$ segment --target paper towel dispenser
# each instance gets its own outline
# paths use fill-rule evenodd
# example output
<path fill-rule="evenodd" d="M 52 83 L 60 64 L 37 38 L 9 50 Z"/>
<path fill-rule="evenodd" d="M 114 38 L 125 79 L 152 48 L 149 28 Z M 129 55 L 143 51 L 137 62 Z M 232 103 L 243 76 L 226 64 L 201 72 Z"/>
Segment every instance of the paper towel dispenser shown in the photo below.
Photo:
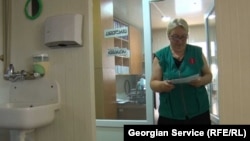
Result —
<path fill-rule="evenodd" d="M 60 15 L 48 17 L 45 22 L 45 45 L 52 48 L 56 48 L 73 47 L 81 47 L 82 45 L 82 15 L 80 14 L 63 14 L 65 15 Z"/>

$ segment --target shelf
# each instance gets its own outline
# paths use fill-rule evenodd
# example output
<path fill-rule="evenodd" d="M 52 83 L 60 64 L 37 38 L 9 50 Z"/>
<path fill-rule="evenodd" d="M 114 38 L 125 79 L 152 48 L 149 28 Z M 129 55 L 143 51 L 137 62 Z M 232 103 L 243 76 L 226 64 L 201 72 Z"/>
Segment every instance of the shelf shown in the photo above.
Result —
<path fill-rule="evenodd" d="M 125 23 L 119 20 L 114 20 L 114 28 L 117 28 L 128 27 L 128 36 L 119 37 L 115 37 L 114 40 L 114 47 L 123 48 L 129 49 L 128 50 L 128 55 L 127 57 L 121 56 L 115 56 L 115 65 L 116 73 L 118 74 L 122 74 L 126 73 L 131 74 L 142 74 L 142 66 L 143 68 L 142 62 L 143 56 L 142 58 L 141 32 L 137 29 L 136 28 Z"/>

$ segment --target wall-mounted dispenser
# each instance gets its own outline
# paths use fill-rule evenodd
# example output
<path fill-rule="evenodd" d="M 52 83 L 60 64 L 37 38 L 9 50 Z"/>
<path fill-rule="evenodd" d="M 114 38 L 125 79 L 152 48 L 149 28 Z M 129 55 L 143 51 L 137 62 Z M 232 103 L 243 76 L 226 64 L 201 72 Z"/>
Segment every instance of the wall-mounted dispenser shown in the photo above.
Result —
<path fill-rule="evenodd" d="M 49 59 L 48 54 L 44 53 L 42 54 L 37 54 L 33 56 L 33 67 L 34 75 L 37 77 L 44 76 L 44 74 L 48 72 L 49 66 Z"/>
<path fill-rule="evenodd" d="M 63 14 L 65 15 L 60 15 L 49 17 L 46 19 L 45 24 L 45 45 L 52 48 L 56 48 L 73 47 L 81 47 L 82 45 L 82 15 L 78 14 Z"/>

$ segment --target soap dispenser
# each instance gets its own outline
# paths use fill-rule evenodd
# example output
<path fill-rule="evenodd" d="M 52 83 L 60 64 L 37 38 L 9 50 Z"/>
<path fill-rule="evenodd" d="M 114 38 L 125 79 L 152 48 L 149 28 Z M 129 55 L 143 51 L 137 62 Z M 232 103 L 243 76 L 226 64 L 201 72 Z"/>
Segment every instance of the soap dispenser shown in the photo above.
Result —
<path fill-rule="evenodd" d="M 33 57 L 33 67 L 34 75 L 35 77 L 44 76 L 45 74 L 46 73 L 47 73 L 49 68 L 49 64 L 48 60 L 49 62 L 48 54 L 43 53 L 45 54 L 41 54 L 35 55 Z"/>

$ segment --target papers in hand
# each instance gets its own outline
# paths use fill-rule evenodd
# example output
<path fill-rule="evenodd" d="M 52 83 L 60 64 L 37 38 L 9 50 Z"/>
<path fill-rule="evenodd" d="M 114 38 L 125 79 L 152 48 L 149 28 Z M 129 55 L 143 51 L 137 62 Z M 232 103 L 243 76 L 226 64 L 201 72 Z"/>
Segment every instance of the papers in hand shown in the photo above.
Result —
<path fill-rule="evenodd" d="M 166 80 L 166 81 L 171 83 L 174 84 L 187 83 L 198 78 L 199 76 L 199 74 L 197 74 L 187 77 L 178 79 Z"/>

